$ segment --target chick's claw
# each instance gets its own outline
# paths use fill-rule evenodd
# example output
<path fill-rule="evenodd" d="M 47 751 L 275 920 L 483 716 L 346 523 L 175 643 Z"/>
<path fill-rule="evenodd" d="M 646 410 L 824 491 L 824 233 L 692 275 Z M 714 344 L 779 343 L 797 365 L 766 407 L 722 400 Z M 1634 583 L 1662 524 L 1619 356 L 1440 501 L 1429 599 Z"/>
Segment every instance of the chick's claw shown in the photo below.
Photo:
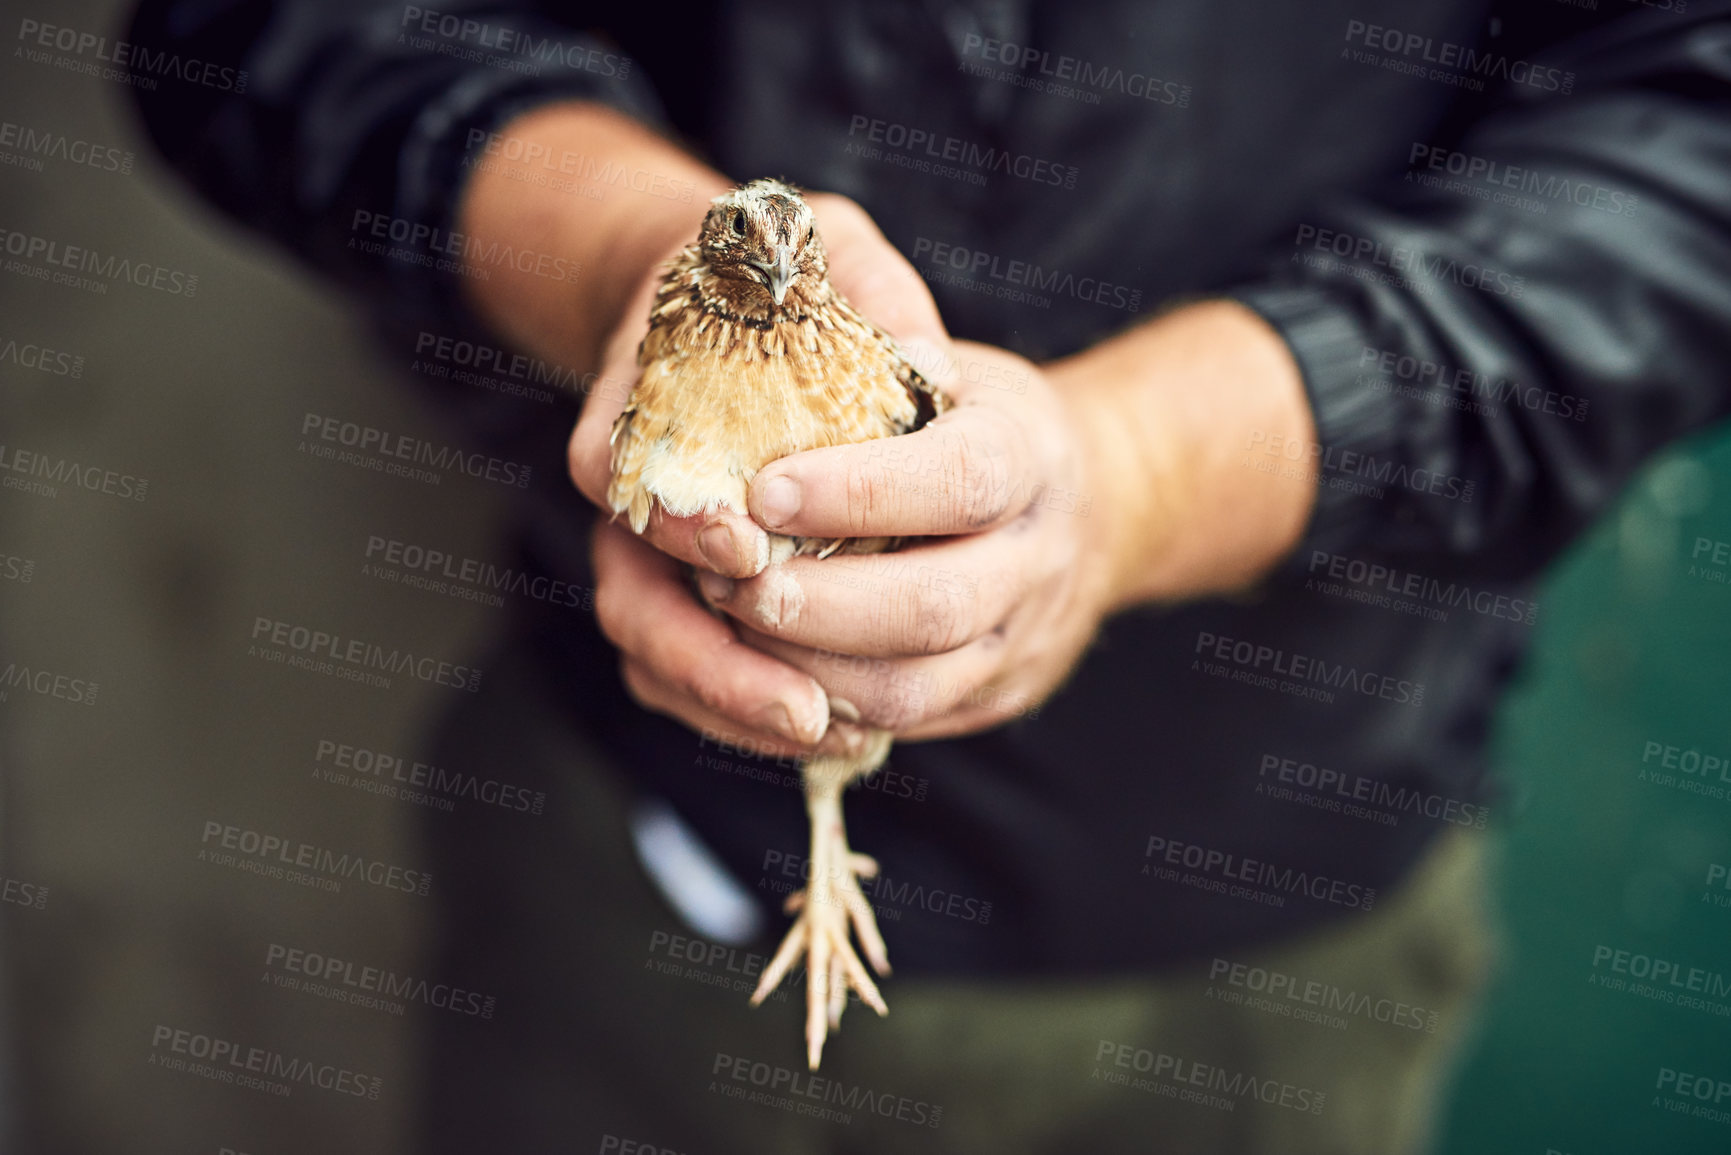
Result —
<path fill-rule="evenodd" d="M 888 1007 L 849 938 L 857 932 L 864 952 L 878 974 L 888 974 L 887 955 L 871 909 L 856 879 L 875 875 L 878 865 L 870 857 L 849 852 L 838 823 L 814 823 L 812 870 L 806 889 L 790 894 L 784 909 L 798 916 L 764 973 L 750 1003 L 755 1007 L 771 994 L 803 955 L 807 965 L 807 1047 L 809 1068 L 817 1070 L 829 1031 L 838 1027 L 850 989 L 880 1015 L 887 1015 Z"/>

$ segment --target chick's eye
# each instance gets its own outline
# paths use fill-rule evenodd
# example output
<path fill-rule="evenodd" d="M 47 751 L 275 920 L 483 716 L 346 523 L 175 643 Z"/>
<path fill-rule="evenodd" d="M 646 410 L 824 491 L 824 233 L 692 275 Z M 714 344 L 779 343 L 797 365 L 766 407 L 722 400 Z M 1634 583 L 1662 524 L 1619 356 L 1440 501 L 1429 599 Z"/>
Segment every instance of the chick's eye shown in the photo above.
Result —
<path fill-rule="evenodd" d="M 808 227 L 808 232 L 804 243 L 809 245 L 815 239 L 815 226 Z"/>
<path fill-rule="evenodd" d="M 732 220 L 732 229 L 735 234 L 741 236 L 745 235 L 745 218 L 742 210 L 736 210 Z"/>

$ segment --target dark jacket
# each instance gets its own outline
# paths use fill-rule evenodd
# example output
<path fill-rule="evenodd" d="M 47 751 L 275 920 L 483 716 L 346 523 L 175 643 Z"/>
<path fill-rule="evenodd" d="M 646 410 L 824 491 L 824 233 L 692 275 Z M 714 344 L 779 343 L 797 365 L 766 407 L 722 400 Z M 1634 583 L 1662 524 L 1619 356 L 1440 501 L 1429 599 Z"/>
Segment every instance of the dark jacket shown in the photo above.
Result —
<path fill-rule="evenodd" d="M 1558 2 L 1316 0 L 1299 6 L 1216 0 L 809 4 L 746 0 L 686 13 L 648 5 L 145 0 L 130 35 L 140 45 L 245 71 L 244 90 L 165 75 L 154 91 L 133 90 L 163 154 L 214 203 L 349 285 L 400 333 L 472 332 L 448 277 L 412 260 L 367 255 L 354 245 L 357 210 L 447 230 L 472 145 L 522 109 L 559 96 L 601 99 L 669 130 L 737 179 L 773 174 L 857 198 L 926 276 L 952 332 L 1045 359 L 1081 349 L 1179 296 L 1233 294 L 1276 324 L 1296 353 L 1315 409 L 1319 445 L 1244 444 L 1244 468 L 1320 478 L 1317 511 L 1302 548 L 1255 596 L 1118 616 L 1065 689 L 1036 715 L 969 739 L 898 747 L 885 786 L 849 796 L 852 839 L 886 863 L 876 903 L 906 912 L 890 930 L 899 969 L 989 972 L 1142 968 L 1217 952 L 1367 909 L 1450 824 L 1475 825 L 1498 807 L 1484 780 L 1487 722 L 1535 623 L 1533 581 L 1656 448 L 1731 408 L 1731 27 L 1726 4 L 1598 0 L 1597 12 Z M 627 704 L 594 623 L 566 616 L 564 627 L 525 631 L 596 736 L 685 814 L 748 885 L 766 880 L 765 851 L 798 853 L 805 843 L 798 792 L 744 776 L 739 759 Z M 451 383 L 432 384 L 477 437 L 522 438 L 555 463 L 569 427 L 539 407 Z M 534 531 L 543 565 L 580 571 L 581 504 L 554 467 Z"/>

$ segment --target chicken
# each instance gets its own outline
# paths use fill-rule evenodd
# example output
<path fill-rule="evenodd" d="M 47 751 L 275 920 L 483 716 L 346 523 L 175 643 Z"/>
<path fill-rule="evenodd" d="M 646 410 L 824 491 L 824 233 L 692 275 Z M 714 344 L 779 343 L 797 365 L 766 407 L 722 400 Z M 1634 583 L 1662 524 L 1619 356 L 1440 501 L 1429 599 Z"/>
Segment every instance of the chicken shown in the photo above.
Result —
<path fill-rule="evenodd" d="M 867 320 L 834 290 L 812 211 L 794 187 L 762 178 L 715 198 L 695 241 L 670 262 L 652 307 L 650 328 L 639 349 L 640 379 L 612 430 L 609 505 L 641 534 L 656 503 L 675 516 L 747 511 L 747 488 L 759 468 L 790 453 L 908 433 L 945 410 L 950 401 L 915 370 L 889 335 Z M 812 843 L 807 886 L 789 897 L 786 908 L 797 919 L 765 971 L 750 1002 L 759 1006 L 803 955 L 807 966 L 807 1050 L 809 1067 L 817 1069 L 828 1032 L 837 1026 L 851 989 L 882 1016 L 888 1008 L 850 940 L 854 933 L 874 972 L 889 974 L 888 953 L 858 879 L 874 877 L 878 864 L 847 844 L 841 798 L 846 786 L 875 772 L 889 755 L 890 734 L 873 729 L 860 755 L 809 757 L 801 769 Z M 868 553 L 894 549 L 897 542 L 887 538 L 819 540 L 770 535 L 772 565 L 799 554 Z M 847 715 L 851 707 L 837 700 L 831 713 Z"/>

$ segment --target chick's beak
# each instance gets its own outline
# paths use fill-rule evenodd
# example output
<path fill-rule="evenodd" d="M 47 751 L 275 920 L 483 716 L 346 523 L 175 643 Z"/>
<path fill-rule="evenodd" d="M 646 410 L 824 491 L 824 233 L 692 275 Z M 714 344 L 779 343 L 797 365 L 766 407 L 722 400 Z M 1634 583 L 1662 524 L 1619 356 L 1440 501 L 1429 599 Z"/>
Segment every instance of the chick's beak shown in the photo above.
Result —
<path fill-rule="evenodd" d="M 767 286 L 777 307 L 782 305 L 794 274 L 792 267 L 792 254 L 784 250 L 777 253 L 777 261 L 773 264 L 764 263 L 755 265 L 765 274 Z"/>

